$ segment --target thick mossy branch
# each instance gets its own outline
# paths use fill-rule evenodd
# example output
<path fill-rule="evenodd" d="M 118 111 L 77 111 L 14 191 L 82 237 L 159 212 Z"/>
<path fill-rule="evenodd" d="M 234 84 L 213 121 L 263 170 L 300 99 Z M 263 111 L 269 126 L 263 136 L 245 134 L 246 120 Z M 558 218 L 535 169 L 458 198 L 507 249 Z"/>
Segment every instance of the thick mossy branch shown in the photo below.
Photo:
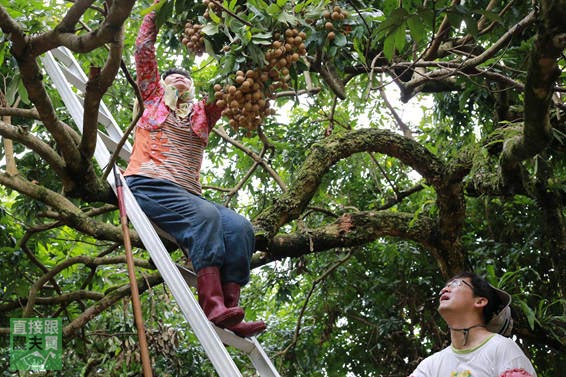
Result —
<path fill-rule="evenodd" d="M 387 130 L 371 129 L 362 129 L 339 135 L 335 134 L 312 146 L 310 154 L 300 168 L 294 181 L 275 203 L 256 218 L 253 222 L 265 232 L 267 238 L 271 239 L 282 225 L 298 218 L 312 198 L 328 170 L 339 161 L 359 152 L 375 152 L 385 154 L 397 158 L 420 173 L 427 182 L 434 187 L 440 187 L 443 180 L 444 167 L 440 160 L 421 145 L 412 140 Z"/>
<path fill-rule="evenodd" d="M 543 9 L 542 20 L 538 37 L 530 54 L 530 61 L 524 93 L 525 97 L 524 108 L 524 126 L 522 134 L 505 141 L 503 150 L 501 154 L 501 166 L 504 180 L 514 176 L 520 162 L 532 157 L 544 150 L 550 142 L 552 135 L 552 128 L 549 118 L 549 114 L 554 84 L 560 73 L 557 62 L 566 46 L 565 42 L 566 24 L 563 19 L 566 15 L 566 0 L 556 0 L 554 1 L 543 1 Z"/>
<path fill-rule="evenodd" d="M 389 236 L 398 237 L 415 241 L 430 248 L 435 248 L 433 235 L 437 225 L 435 220 L 424 216 L 415 217 L 413 213 L 364 211 L 345 214 L 332 223 L 321 227 L 291 234 L 280 234 L 276 236 L 270 246 L 270 255 L 277 260 L 286 257 L 299 257 L 306 254 L 320 252 L 339 247 L 350 247 L 363 245 L 374 241 L 380 237 Z"/>

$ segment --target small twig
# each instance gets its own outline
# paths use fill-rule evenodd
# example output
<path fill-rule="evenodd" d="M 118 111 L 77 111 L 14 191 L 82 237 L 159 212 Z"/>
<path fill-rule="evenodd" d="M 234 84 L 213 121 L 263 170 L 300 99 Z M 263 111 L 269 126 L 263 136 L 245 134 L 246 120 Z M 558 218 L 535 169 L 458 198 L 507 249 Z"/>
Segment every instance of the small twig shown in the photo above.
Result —
<path fill-rule="evenodd" d="M 394 184 L 393 183 L 389 178 L 387 174 L 381 166 L 373 154 L 374 153 L 369 152 L 369 155 L 370 157 L 373 161 L 384 177 L 385 178 L 395 194 L 396 198 L 398 195 L 398 191 Z"/>
<path fill-rule="evenodd" d="M 241 150 L 255 161 L 259 163 L 273 178 L 282 190 L 282 191 L 286 191 L 286 186 L 279 175 L 273 169 L 268 163 L 255 153 L 241 143 L 230 137 L 228 135 L 222 126 L 218 124 L 212 131 L 218 135 L 223 139 L 231 144 L 237 148 Z"/>
<path fill-rule="evenodd" d="M 338 97 L 334 96 L 333 103 L 331 109 L 331 111 L 328 117 L 328 121 L 329 123 L 325 131 L 325 137 L 327 137 L 331 135 L 334 129 L 334 122 L 335 124 L 334 116 L 336 109 L 337 105 L 337 101 Z"/>
<path fill-rule="evenodd" d="M 96 258 L 85 256 L 79 256 L 77 257 L 71 258 L 64 261 L 55 266 L 36 281 L 30 289 L 27 303 L 22 315 L 24 318 L 29 317 L 31 313 L 38 294 L 41 289 L 46 282 L 51 280 L 55 276 L 62 271 L 76 264 L 84 264 L 88 266 L 94 265 L 115 264 L 121 264 L 126 262 L 125 256 Z M 149 262 L 144 260 L 137 260 L 135 264 L 144 268 L 151 268 Z"/>
<path fill-rule="evenodd" d="M 393 116 L 404 136 L 408 138 L 413 139 L 413 136 L 411 131 L 409 127 L 403 121 L 391 104 L 388 99 L 385 91 L 382 86 L 380 89 L 380 94 L 386 106 Z"/>
<path fill-rule="evenodd" d="M 275 98 L 290 97 L 295 97 L 304 94 L 316 94 L 320 92 L 322 88 L 318 87 L 314 87 L 310 89 L 305 89 L 294 91 L 296 90 L 283 91 L 275 93 Z"/>
<path fill-rule="evenodd" d="M 134 118 L 124 133 L 110 159 L 103 175 L 103 180 L 106 180 L 115 163 L 122 148 L 131 133 L 135 127 L 138 121 L 141 117 L 143 113 L 144 109 L 143 99 L 140 91 L 138 86 L 131 76 L 123 60 L 121 62 L 121 68 L 124 73 L 127 80 L 133 88 L 138 102 L 138 111 Z"/>
<path fill-rule="evenodd" d="M 227 207 L 232 198 L 242 187 L 249 179 L 252 175 L 259 165 L 259 162 L 255 161 L 252 166 L 240 180 L 230 191 L 226 196 L 226 198 L 224 204 Z M 259 156 L 261 159 L 265 153 L 265 147 L 261 152 Z"/>
<path fill-rule="evenodd" d="M 299 314 L 293 338 L 291 342 L 284 350 L 277 353 L 276 357 L 284 355 L 292 348 L 295 346 L 298 340 L 301 327 L 302 318 L 305 312 L 310 299 L 316 288 L 321 282 L 337 268 L 343 264 L 350 259 L 354 252 L 351 249 L 344 258 L 338 260 L 331 266 L 320 276 L 314 281 L 308 293 L 304 303 Z"/>
<path fill-rule="evenodd" d="M 247 21 L 243 19 L 236 14 L 234 13 L 230 10 L 226 8 L 220 3 L 215 0 L 211 0 L 209 1 L 221 8 L 227 13 L 241 22 L 250 27 L 253 27 L 253 25 Z"/>

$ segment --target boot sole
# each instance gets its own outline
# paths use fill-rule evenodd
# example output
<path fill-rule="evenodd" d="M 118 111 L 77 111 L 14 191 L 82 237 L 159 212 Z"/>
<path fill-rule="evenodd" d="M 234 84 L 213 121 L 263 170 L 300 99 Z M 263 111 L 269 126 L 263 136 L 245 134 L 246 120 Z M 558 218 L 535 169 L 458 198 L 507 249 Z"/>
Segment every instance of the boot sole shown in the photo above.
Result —
<path fill-rule="evenodd" d="M 209 320 L 219 327 L 224 328 L 230 327 L 236 325 L 242 321 L 244 317 L 244 311 L 240 308 L 228 308 L 228 311 L 219 316 L 215 318 L 209 318 Z"/>

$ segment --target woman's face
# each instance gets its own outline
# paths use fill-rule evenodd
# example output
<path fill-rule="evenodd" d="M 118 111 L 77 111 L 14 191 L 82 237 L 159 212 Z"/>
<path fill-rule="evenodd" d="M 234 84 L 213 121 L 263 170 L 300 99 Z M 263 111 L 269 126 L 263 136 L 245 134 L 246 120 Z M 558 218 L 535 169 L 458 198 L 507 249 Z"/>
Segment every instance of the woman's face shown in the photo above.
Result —
<path fill-rule="evenodd" d="M 192 84 L 192 80 L 183 75 L 175 73 L 174 73 L 165 77 L 164 81 L 165 81 L 166 85 L 172 85 L 179 91 L 179 95 L 191 89 Z"/>

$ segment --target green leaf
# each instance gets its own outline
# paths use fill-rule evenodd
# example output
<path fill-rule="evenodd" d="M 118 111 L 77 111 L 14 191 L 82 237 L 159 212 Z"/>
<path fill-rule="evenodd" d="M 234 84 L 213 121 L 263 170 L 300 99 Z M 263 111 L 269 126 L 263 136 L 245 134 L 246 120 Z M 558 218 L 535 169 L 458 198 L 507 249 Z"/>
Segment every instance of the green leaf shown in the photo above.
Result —
<path fill-rule="evenodd" d="M 268 6 L 267 11 L 268 15 L 274 18 L 277 18 L 278 16 L 282 11 L 282 9 L 278 6 L 276 4 L 272 4 Z"/>
<path fill-rule="evenodd" d="M 222 18 L 221 18 L 214 12 L 212 8 L 210 8 L 209 11 L 209 18 L 216 24 L 222 24 L 223 22 Z"/>
<path fill-rule="evenodd" d="M 298 23 L 298 19 L 293 15 L 290 13 L 282 11 L 277 18 L 278 21 L 282 23 L 289 24 L 293 25 Z"/>
<path fill-rule="evenodd" d="M 219 25 L 209 23 L 205 25 L 204 26 L 201 30 L 202 33 L 206 35 L 211 36 L 216 35 L 219 31 Z"/>
<path fill-rule="evenodd" d="M 536 317 L 535 312 L 528 306 L 526 302 L 522 300 L 518 300 L 521 307 L 524 313 L 527 318 L 529 326 L 533 331 L 534 329 L 535 321 Z"/>
<path fill-rule="evenodd" d="M 400 8 L 395 10 L 381 23 L 377 29 L 377 34 L 382 36 L 386 36 L 392 33 L 402 24 L 404 24 L 405 20 L 408 15 L 407 10 Z"/>
<path fill-rule="evenodd" d="M 306 2 L 300 2 L 296 4 L 294 8 L 295 13 L 301 13 L 305 7 L 309 4 Z"/>
<path fill-rule="evenodd" d="M 222 73 L 223 75 L 227 75 L 233 72 L 234 72 L 234 66 L 236 62 L 235 56 L 232 54 L 228 54 L 226 57 L 222 66 Z"/>
<path fill-rule="evenodd" d="M 216 53 L 213 46 L 209 40 L 205 38 L 204 40 L 205 50 L 207 54 L 211 56 L 215 56 L 216 54 Z"/>
<path fill-rule="evenodd" d="M 19 80 L 18 87 L 18 93 L 22 102 L 25 104 L 29 104 L 29 98 L 27 90 L 24 85 L 22 80 Z"/>
<path fill-rule="evenodd" d="M 412 15 L 407 19 L 407 23 L 409 30 L 410 34 L 413 40 L 418 44 L 422 41 L 426 34 L 425 30 L 425 25 L 422 18 L 417 15 Z"/>
<path fill-rule="evenodd" d="M 388 35 L 390 36 L 386 37 L 384 41 L 383 52 L 385 56 L 388 60 L 391 60 L 394 55 L 395 49 L 395 36 L 393 35 Z"/>
<path fill-rule="evenodd" d="M 188 0 L 175 0 L 175 13 L 178 14 L 179 14 L 186 10 L 186 9 L 189 4 L 188 5 Z"/>
<path fill-rule="evenodd" d="M 172 17 L 174 8 L 174 2 L 171 0 L 166 1 L 161 8 L 157 10 L 157 12 L 155 22 L 157 26 L 158 27 L 162 26 L 165 22 L 166 21 Z"/>
<path fill-rule="evenodd" d="M 151 6 L 140 11 L 140 15 L 143 16 L 144 16 L 155 10 L 156 11 L 160 10 L 168 1 L 169 0 L 165 0 L 165 1 L 154 4 L 151 5 Z"/>
<path fill-rule="evenodd" d="M 395 41 L 395 45 L 396 49 L 400 51 L 403 50 L 406 45 L 407 39 L 406 41 L 405 26 L 404 22 L 395 32 L 394 35 Z"/>
<path fill-rule="evenodd" d="M 353 47 L 356 52 L 357 52 L 358 58 L 359 59 L 361 63 L 365 64 L 367 63 L 366 58 L 364 51 L 365 46 L 361 43 L 359 39 L 358 40 L 357 38 L 353 40 Z"/>
<path fill-rule="evenodd" d="M 268 3 L 263 0 L 251 0 L 253 1 L 249 1 L 249 4 L 254 7 L 261 11 L 261 10 L 265 11 L 268 7 L 269 6 Z"/>
<path fill-rule="evenodd" d="M 336 33 L 335 39 L 333 41 L 334 45 L 338 46 L 339 47 L 343 47 L 347 45 L 347 39 L 345 35 L 341 33 Z"/>
<path fill-rule="evenodd" d="M 9 82 L 8 87 L 6 91 L 6 95 L 7 103 L 11 105 L 15 103 L 16 99 L 16 94 L 18 93 L 18 89 L 19 83 L 21 80 L 19 73 L 15 75 L 14 75 L 11 81 Z"/>
<path fill-rule="evenodd" d="M 259 32 L 258 33 L 254 33 L 253 38 L 253 40 L 258 40 L 262 39 L 267 40 L 271 40 L 272 38 L 272 33 L 268 32 L 263 32 L 265 33 Z"/>
<path fill-rule="evenodd" d="M 4 64 L 5 55 L 6 51 L 6 44 L 2 44 L 0 48 L 0 66 L 3 66 Z"/>

